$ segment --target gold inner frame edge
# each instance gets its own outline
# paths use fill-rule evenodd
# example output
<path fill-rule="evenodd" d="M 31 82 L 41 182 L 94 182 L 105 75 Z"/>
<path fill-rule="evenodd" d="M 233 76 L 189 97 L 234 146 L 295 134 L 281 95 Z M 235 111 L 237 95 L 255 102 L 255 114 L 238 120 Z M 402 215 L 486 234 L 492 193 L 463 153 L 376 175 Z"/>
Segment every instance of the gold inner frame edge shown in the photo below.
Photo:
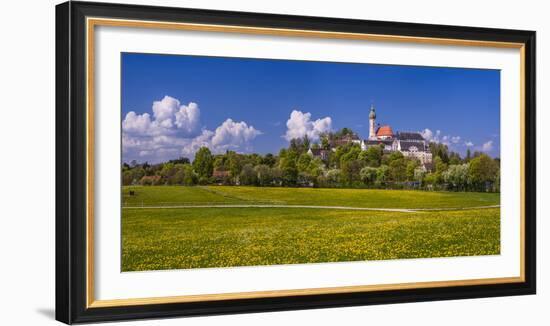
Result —
<path fill-rule="evenodd" d="M 86 240 L 86 308 L 96 308 L 141 305 L 241 299 L 284 297 L 290 296 L 345 293 L 411 289 L 515 283 L 525 282 L 525 43 L 439 38 L 339 32 L 242 26 L 151 21 L 115 19 L 92 17 L 86 17 L 86 76 L 87 156 L 86 189 L 87 193 Z M 95 26 L 146 28 L 210 32 L 218 32 L 297 37 L 308 37 L 388 42 L 401 42 L 421 44 L 506 48 L 519 49 L 520 57 L 520 194 L 520 276 L 495 278 L 421 282 L 316 288 L 245 292 L 155 297 L 100 300 L 95 300 L 94 291 L 94 181 L 94 90 L 94 59 L 95 41 L 94 36 Z"/>

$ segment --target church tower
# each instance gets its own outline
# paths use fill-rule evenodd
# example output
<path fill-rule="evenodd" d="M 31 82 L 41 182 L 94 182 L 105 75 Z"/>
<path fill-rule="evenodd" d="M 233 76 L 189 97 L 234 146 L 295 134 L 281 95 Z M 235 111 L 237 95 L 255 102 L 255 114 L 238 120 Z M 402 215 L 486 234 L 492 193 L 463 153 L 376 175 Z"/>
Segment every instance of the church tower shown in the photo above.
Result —
<path fill-rule="evenodd" d="M 375 106 L 371 104 L 371 107 L 369 117 L 369 139 L 376 139 L 376 135 L 375 124 L 376 115 L 374 107 Z"/>

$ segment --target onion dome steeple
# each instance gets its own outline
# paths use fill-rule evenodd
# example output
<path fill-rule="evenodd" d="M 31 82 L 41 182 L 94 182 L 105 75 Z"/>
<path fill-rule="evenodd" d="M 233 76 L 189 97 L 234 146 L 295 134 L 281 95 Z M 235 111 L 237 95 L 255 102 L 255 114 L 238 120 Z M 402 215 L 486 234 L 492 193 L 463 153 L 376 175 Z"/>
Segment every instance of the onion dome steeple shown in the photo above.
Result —
<path fill-rule="evenodd" d="M 374 107 L 375 106 L 371 104 L 370 114 L 369 115 L 369 119 L 376 119 L 376 115 Z"/>

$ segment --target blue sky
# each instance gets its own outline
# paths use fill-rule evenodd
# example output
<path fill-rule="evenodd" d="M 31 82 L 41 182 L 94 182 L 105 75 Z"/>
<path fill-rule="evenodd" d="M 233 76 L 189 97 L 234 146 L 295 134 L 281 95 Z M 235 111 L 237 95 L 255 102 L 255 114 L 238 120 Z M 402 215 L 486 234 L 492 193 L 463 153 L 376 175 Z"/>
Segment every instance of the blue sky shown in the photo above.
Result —
<path fill-rule="evenodd" d="M 277 153 L 281 147 L 287 146 L 289 137 L 306 133 L 315 139 L 319 131 L 351 128 L 364 138 L 368 137 L 368 115 L 371 104 L 375 105 L 378 123 L 390 125 L 394 131 L 420 131 L 435 141 L 446 143 L 453 150 L 463 154 L 467 148 L 486 152 L 492 156 L 500 156 L 500 71 L 493 70 L 299 61 L 122 53 L 122 95 L 123 161 L 131 160 L 156 162 L 181 156 L 192 157 L 198 148 L 205 145 L 218 152 L 230 149 L 240 152 Z"/>

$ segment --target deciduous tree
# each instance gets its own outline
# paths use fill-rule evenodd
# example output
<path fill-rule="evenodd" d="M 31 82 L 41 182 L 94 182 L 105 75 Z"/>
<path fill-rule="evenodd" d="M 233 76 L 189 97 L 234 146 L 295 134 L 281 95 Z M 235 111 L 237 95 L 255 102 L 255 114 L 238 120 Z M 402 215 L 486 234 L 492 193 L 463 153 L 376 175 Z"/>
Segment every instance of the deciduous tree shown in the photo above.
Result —
<path fill-rule="evenodd" d="M 470 183 L 478 190 L 485 191 L 490 187 L 491 187 L 496 180 L 499 170 L 499 166 L 495 161 L 485 154 L 481 154 L 470 161 L 469 176 Z"/>
<path fill-rule="evenodd" d="M 195 171 L 198 175 L 200 179 L 207 179 L 211 177 L 213 172 L 213 158 L 210 150 L 206 147 L 202 147 L 195 153 L 195 158 L 193 162 L 193 167 Z"/>

